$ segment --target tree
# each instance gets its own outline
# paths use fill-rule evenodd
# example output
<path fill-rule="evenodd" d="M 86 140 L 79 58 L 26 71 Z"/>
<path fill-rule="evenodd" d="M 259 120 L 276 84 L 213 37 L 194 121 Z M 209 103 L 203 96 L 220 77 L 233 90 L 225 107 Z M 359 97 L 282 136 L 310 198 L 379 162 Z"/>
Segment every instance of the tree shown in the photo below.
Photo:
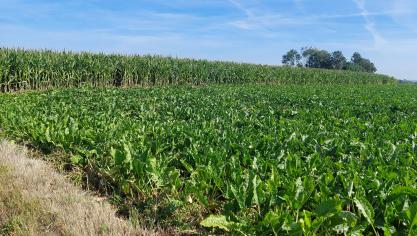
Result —
<path fill-rule="evenodd" d="M 359 67 L 362 68 L 362 71 L 372 73 L 376 72 L 377 70 L 374 64 L 368 59 L 363 58 L 358 52 L 356 52 L 352 55 L 351 62 L 353 64 L 357 66 L 355 67 Z"/>
<path fill-rule="evenodd" d="M 361 63 L 362 68 L 364 68 L 364 71 L 372 73 L 375 73 L 377 70 L 374 64 L 368 59 L 363 59 Z"/>
<path fill-rule="evenodd" d="M 356 52 L 354 52 L 351 58 L 351 62 L 354 64 L 360 65 L 360 64 L 363 59 L 360 53 Z"/>
<path fill-rule="evenodd" d="M 306 62 L 305 63 L 306 67 L 315 68 L 320 68 L 331 69 L 332 67 L 332 57 L 330 53 L 324 50 L 320 50 L 315 48 L 303 48 L 302 56 L 304 57 Z"/>
<path fill-rule="evenodd" d="M 346 67 L 347 61 L 347 59 L 346 59 L 341 51 L 336 51 L 332 53 L 332 58 L 331 56 L 332 64 L 332 68 L 334 69 L 341 70 Z"/>
<path fill-rule="evenodd" d="M 344 70 L 355 71 L 360 72 L 364 72 L 364 70 L 360 65 L 352 63 L 353 62 L 347 62 L 344 68 L 342 69 Z"/>
<path fill-rule="evenodd" d="M 352 55 L 351 59 L 349 63 L 341 51 L 336 51 L 329 53 L 328 51 L 310 47 L 305 47 L 301 49 L 301 55 L 297 50 L 293 49 L 287 52 L 282 58 L 282 63 L 289 66 L 297 66 L 301 67 L 303 66 L 311 68 L 333 69 L 340 70 L 344 70 L 359 71 L 373 73 L 377 71 L 375 65 L 368 59 L 362 57 L 360 53 L 356 52 Z"/>
<path fill-rule="evenodd" d="M 301 55 L 294 49 L 293 49 L 289 51 L 284 55 L 283 55 L 282 59 L 282 63 L 289 66 L 302 66 L 301 61 Z"/>

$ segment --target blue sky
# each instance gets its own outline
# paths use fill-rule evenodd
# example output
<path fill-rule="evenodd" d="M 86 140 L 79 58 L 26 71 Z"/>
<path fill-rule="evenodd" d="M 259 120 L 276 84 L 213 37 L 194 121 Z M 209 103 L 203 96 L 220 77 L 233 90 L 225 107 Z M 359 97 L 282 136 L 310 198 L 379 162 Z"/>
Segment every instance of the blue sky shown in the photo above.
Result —
<path fill-rule="evenodd" d="M 0 0 L 0 46 L 32 48 L 50 48 L 60 50 L 115 52 L 133 54 L 154 54 L 220 60 L 228 60 L 268 64 L 280 64 L 282 54 L 292 48 L 298 49 L 304 46 L 311 46 L 330 50 L 342 50 L 348 59 L 355 50 L 375 62 L 379 73 L 389 74 L 401 79 L 417 80 L 417 0 L 411 0 L 135 0 L 116 1 L 112 0 Z"/>

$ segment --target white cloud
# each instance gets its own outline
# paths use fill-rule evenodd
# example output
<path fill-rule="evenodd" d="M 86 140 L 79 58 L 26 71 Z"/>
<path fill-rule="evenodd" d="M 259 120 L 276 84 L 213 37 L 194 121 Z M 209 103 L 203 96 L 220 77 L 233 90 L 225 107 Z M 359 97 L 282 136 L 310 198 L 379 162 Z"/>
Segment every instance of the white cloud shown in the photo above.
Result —
<path fill-rule="evenodd" d="M 244 13 L 247 17 L 251 18 L 255 17 L 255 15 L 250 9 L 245 7 L 239 0 L 228 0 L 231 4 Z"/>
<path fill-rule="evenodd" d="M 413 58 L 417 53 L 417 0 L 353 0 L 359 11 L 351 4 L 350 12 L 335 8 L 317 10 L 317 5 L 329 0 L 286 0 L 290 6 L 285 8 L 273 1 L 247 0 L 140 0 L 143 4 L 136 9 L 122 10 L 104 6 L 100 0 L 44 1 L 36 5 L 28 0 L 0 0 L 0 7 L 2 14 L 0 18 L 0 30 L 8 34 L 0 34 L 1 46 L 15 47 L 65 49 L 79 51 L 86 50 L 125 53 L 155 54 L 212 59 L 216 59 L 275 64 L 279 63 L 281 55 L 288 49 L 309 45 L 329 50 L 343 50 L 346 56 L 357 50 L 375 62 L 380 72 L 395 75 L 401 78 L 417 79 Z M 214 13 L 203 11 L 206 7 L 212 9 L 223 9 Z M 357 20 L 364 18 L 365 34 Z"/>
<path fill-rule="evenodd" d="M 240 1 L 236 0 L 228 0 L 232 5 L 246 15 L 242 18 L 236 20 L 232 20 L 227 24 L 234 27 L 245 30 L 259 30 L 267 32 L 270 32 L 269 28 L 274 27 L 280 26 L 301 25 L 307 25 L 312 24 L 314 19 L 310 17 L 309 19 L 301 17 L 284 16 L 284 15 L 276 13 L 268 13 L 255 8 L 252 9 L 248 7 L 243 5 Z M 294 0 L 298 2 L 301 0 Z"/>

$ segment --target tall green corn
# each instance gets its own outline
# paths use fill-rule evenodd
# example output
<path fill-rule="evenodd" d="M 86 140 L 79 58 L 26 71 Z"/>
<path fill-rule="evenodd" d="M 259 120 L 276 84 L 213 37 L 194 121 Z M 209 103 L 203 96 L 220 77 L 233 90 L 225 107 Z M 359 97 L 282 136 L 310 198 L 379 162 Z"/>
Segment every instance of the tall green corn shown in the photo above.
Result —
<path fill-rule="evenodd" d="M 189 84 L 193 85 L 231 83 L 255 83 L 259 82 L 266 83 L 291 84 L 375 84 L 396 83 L 395 79 L 389 76 L 358 72 L 297 68 L 249 64 L 215 61 L 184 59 L 156 56 L 118 55 L 114 54 L 110 55 L 89 53 L 58 52 L 47 50 L 30 50 L 1 48 L 0 53 L 0 91 L 11 91 L 27 89 L 41 89 L 61 87 L 77 87 L 85 85 L 96 87 L 105 86 L 144 86 Z"/>

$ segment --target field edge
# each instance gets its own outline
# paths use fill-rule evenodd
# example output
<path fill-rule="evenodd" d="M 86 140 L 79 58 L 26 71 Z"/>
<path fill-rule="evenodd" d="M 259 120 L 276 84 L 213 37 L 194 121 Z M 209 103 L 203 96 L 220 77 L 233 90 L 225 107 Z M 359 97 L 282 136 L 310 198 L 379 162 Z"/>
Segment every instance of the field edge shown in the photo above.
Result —
<path fill-rule="evenodd" d="M 28 149 L 4 140 L 0 140 L 0 234 L 27 235 L 49 234 L 56 235 L 160 235 L 165 234 L 145 229 L 135 228 L 130 222 L 116 217 L 116 211 L 105 199 L 94 196 L 92 193 L 80 190 L 70 182 L 66 177 L 59 173 L 47 162 L 37 159 L 28 158 Z"/>

